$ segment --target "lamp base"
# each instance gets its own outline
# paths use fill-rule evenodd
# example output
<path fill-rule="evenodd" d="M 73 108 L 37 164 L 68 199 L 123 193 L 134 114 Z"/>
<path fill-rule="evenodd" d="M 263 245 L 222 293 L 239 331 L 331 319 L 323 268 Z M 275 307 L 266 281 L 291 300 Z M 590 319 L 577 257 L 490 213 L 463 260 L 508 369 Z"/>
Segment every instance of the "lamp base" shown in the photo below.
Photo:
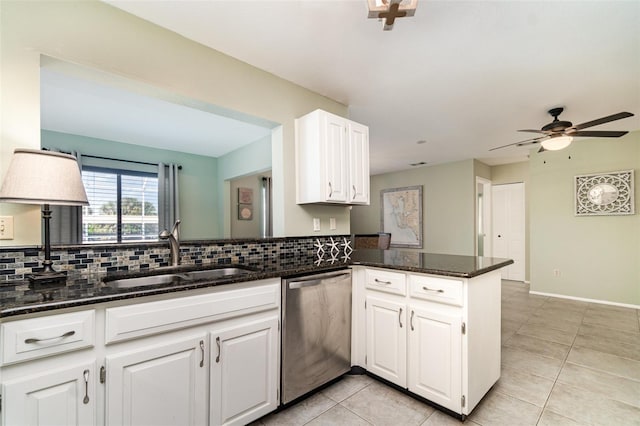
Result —
<path fill-rule="evenodd" d="M 27 277 L 31 283 L 40 285 L 57 284 L 66 283 L 67 275 L 66 271 L 46 271 L 44 272 L 40 272 L 34 273 L 27 275 Z"/>

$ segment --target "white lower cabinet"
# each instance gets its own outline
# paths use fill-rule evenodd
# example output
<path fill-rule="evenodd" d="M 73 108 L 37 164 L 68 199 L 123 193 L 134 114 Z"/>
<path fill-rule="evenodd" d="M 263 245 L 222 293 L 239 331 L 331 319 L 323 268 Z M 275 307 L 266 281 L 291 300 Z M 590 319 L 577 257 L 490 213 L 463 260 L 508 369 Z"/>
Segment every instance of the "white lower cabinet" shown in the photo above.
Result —
<path fill-rule="evenodd" d="M 408 362 L 409 364 L 408 389 L 417 394 L 446 408 L 456 411 L 460 410 L 461 402 L 462 369 L 461 348 L 462 339 L 461 328 L 461 316 L 444 314 L 411 306 L 410 313 Z"/>
<path fill-rule="evenodd" d="M 95 362 L 87 362 L 68 365 L 61 369 L 50 370 L 46 369 L 32 375 L 24 376 L 19 379 L 5 381 L 2 386 L 2 425 L 64 425 L 68 426 L 91 425 L 96 424 L 96 387 Z"/>
<path fill-rule="evenodd" d="M 206 425 L 208 366 L 205 357 L 205 333 L 184 338 L 168 339 L 166 343 L 147 347 L 106 357 L 106 424 L 116 426 L 159 425 Z"/>
<path fill-rule="evenodd" d="M 404 304 L 375 297 L 366 296 L 366 314 L 367 334 L 366 367 L 368 371 L 401 386 L 406 386 L 407 348 L 406 340 L 407 336 L 405 327 L 406 323 L 406 308 Z"/>
<path fill-rule="evenodd" d="M 391 382 L 463 416 L 468 415 L 500 376 L 500 271 L 494 271 L 472 278 L 455 278 L 371 268 L 360 270 L 354 266 L 354 298 L 354 318 L 355 336 L 354 365 L 364 361 L 367 371 Z"/>
<path fill-rule="evenodd" d="M 274 278 L 176 294 L 165 294 L 99 306 L 94 309 L 11 319 L 0 324 L 0 388 L 1 394 L 0 425 L 38 425 L 45 424 L 68 425 L 216 425 L 247 424 L 276 409 L 278 404 L 279 367 L 280 278 Z"/>
<path fill-rule="evenodd" d="M 444 314 L 422 308 L 418 305 L 406 305 L 396 296 L 388 296 L 389 300 L 368 295 L 366 299 L 366 321 L 367 333 L 366 368 L 370 372 L 378 376 L 451 410 L 459 411 L 461 407 L 461 344 L 462 340 L 460 316 Z"/>
<path fill-rule="evenodd" d="M 277 316 L 239 325 L 210 331 L 211 347 L 210 363 L 211 367 L 210 397 L 210 425 L 245 425 L 276 409 L 278 404 L 278 324 L 279 320 Z"/>

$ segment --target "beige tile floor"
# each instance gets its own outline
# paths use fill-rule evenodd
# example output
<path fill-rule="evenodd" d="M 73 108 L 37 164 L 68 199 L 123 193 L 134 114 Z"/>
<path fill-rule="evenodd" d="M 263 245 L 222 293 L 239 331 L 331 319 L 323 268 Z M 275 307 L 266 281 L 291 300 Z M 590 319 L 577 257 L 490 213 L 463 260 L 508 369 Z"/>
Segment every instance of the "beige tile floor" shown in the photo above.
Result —
<path fill-rule="evenodd" d="M 531 295 L 526 285 L 516 282 L 502 281 L 502 371 L 500 380 L 469 416 L 465 425 L 605 425 L 609 426 L 640 425 L 640 310 Z M 355 425 L 423 426 L 432 425 L 455 425 L 461 422 L 366 376 L 346 376 L 342 380 L 295 405 L 257 421 L 254 425 Z"/>

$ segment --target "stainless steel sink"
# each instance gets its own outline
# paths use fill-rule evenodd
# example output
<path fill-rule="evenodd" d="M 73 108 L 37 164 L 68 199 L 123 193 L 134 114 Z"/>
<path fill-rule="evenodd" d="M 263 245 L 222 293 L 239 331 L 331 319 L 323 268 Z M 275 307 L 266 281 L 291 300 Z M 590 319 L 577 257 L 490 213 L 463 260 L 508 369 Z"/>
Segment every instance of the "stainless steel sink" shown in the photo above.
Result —
<path fill-rule="evenodd" d="M 179 274 L 164 274 L 162 275 L 158 275 L 130 278 L 124 278 L 106 282 L 107 285 L 114 288 L 124 288 L 139 287 L 159 285 L 170 284 L 180 284 L 186 279 Z"/>
<path fill-rule="evenodd" d="M 170 284 L 177 285 L 199 280 L 219 280 L 231 278 L 248 274 L 251 270 L 240 267 L 225 267 L 212 269 L 181 272 L 176 272 L 131 278 L 123 278 L 112 280 L 105 280 L 106 285 L 113 288 L 124 288 L 141 287 Z"/>
<path fill-rule="evenodd" d="M 214 279 L 231 278 L 237 276 L 245 275 L 252 271 L 237 267 L 228 267 L 224 268 L 205 270 L 200 270 L 183 273 L 179 275 L 186 277 L 187 279 L 194 280 Z"/>

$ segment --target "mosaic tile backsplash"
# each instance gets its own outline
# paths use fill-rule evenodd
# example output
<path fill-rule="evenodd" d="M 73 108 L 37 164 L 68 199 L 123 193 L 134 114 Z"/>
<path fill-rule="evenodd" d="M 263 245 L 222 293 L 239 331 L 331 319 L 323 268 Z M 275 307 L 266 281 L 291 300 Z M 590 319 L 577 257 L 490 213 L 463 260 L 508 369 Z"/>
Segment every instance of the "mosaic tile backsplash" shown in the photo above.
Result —
<path fill-rule="evenodd" d="M 224 264 L 267 265 L 271 262 L 279 262 L 285 258 L 310 257 L 328 260 L 347 257 L 351 254 L 350 236 L 315 236 L 313 237 L 296 237 L 242 240 L 190 241 L 181 243 L 181 263 L 185 265 Z M 79 275 L 120 271 L 136 271 L 168 266 L 169 258 L 169 249 L 167 243 L 141 243 L 137 245 L 131 243 L 122 245 L 96 245 L 61 247 L 53 247 L 51 255 L 55 269 Z M 25 275 L 41 269 L 41 262 L 44 258 L 43 249 L 33 248 L 0 248 L 0 282 L 23 279 Z"/>

